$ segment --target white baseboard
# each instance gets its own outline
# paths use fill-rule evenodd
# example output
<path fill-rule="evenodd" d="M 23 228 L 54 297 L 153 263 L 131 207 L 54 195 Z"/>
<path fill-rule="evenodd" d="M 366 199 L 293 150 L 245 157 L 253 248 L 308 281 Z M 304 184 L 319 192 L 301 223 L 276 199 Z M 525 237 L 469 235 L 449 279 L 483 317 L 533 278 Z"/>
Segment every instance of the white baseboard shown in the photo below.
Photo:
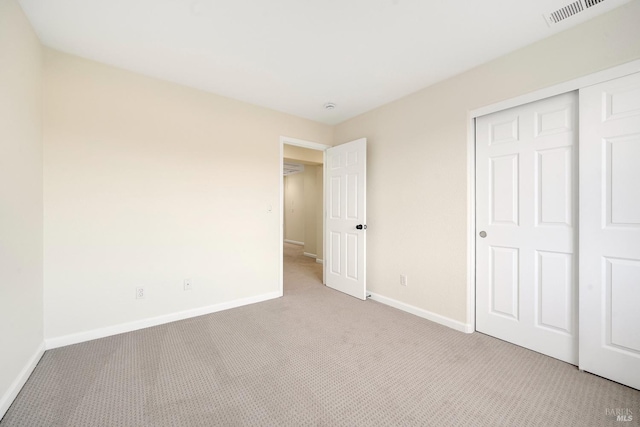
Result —
<path fill-rule="evenodd" d="M 303 252 L 303 255 L 308 257 L 316 259 L 318 255 L 310 253 L 306 252 Z"/>
<path fill-rule="evenodd" d="M 457 321 L 449 318 L 423 309 L 374 293 L 368 292 L 371 296 L 372 300 L 379 302 L 426 319 L 446 326 L 461 332 L 470 333 L 474 332 L 472 325 Z"/>
<path fill-rule="evenodd" d="M 324 260 L 320 259 L 316 259 L 316 262 L 320 264 L 323 264 L 324 262 Z"/>
<path fill-rule="evenodd" d="M 0 420 L 3 417 L 24 385 L 35 368 L 45 351 L 45 344 L 43 341 L 38 347 L 35 352 L 25 365 L 4 395 L 0 399 Z"/>
<path fill-rule="evenodd" d="M 293 244 L 295 245 L 304 246 L 304 242 L 296 241 L 294 240 L 284 239 L 284 242 L 287 243 Z"/>
<path fill-rule="evenodd" d="M 282 296 L 280 292 L 269 293 L 212 305 L 169 314 L 111 326 L 63 336 L 50 338 L 45 340 L 45 347 L 47 350 L 97 339 L 168 323 L 208 314 L 277 298 Z"/>

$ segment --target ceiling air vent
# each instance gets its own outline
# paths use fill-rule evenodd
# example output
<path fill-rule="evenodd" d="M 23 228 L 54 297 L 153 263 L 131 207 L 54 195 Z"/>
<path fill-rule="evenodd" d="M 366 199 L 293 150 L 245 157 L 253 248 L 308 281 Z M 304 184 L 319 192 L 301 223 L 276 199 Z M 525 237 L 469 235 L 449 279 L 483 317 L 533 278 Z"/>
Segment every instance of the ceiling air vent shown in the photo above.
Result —
<path fill-rule="evenodd" d="M 589 8 L 598 4 L 604 1 L 605 0 L 585 0 L 585 4 L 587 8 Z"/>
<path fill-rule="evenodd" d="M 559 9 L 544 15 L 544 17 L 549 26 L 556 24 L 588 9 L 603 3 L 606 0 L 577 0 Z M 616 2 L 618 5 L 627 1 L 622 0 L 609 0 L 608 5 L 613 6 Z"/>
<path fill-rule="evenodd" d="M 283 175 L 285 176 L 303 172 L 304 170 L 304 165 L 300 164 L 292 163 L 285 162 L 283 165 Z"/>
<path fill-rule="evenodd" d="M 556 24 L 561 21 L 566 19 L 578 13 L 583 11 L 585 8 L 582 2 L 584 0 L 578 0 L 562 8 L 552 12 L 546 16 L 546 19 L 549 24 Z M 591 0 L 596 1 L 598 0 Z"/>

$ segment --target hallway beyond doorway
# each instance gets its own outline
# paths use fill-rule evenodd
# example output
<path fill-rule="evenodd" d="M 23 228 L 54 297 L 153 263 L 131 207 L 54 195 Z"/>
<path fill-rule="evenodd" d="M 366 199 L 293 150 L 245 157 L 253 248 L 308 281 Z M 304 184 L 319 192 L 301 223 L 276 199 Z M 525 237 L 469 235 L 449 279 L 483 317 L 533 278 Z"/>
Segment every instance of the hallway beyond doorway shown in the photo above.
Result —
<path fill-rule="evenodd" d="M 293 293 L 306 290 L 313 287 L 322 287 L 322 264 L 318 263 L 314 259 L 304 255 L 304 247 L 299 245 L 288 243 L 283 243 L 284 290 L 285 294 Z"/>

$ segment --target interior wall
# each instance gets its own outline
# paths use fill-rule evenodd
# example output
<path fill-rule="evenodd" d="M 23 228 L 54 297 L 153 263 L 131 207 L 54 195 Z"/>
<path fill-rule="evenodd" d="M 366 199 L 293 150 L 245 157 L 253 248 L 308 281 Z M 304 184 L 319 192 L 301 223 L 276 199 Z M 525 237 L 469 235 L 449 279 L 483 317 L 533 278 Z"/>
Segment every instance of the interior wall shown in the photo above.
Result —
<path fill-rule="evenodd" d="M 288 144 L 283 144 L 283 157 L 295 161 L 320 164 L 323 163 L 323 151 L 311 149 L 307 148 Z"/>
<path fill-rule="evenodd" d="M 324 155 L 323 151 L 287 144 L 283 144 L 283 156 L 285 161 L 304 164 L 305 168 L 304 173 L 291 175 L 284 178 L 284 201 L 286 208 L 284 214 L 284 240 L 292 240 L 304 243 L 304 252 L 321 260 L 323 255 L 323 169 Z M 298 217 L 291 204 L 297 196 Z M 287 185 L 294 185 L 290 190 Z M 304 212 L 299 211 L 303 205 Z M 298 236 L 297 240 L 291 236 Z"/>
<path fill-rule="evenodd" d="M 318 219 L 322 220 L 322 181 L 322 174 L 318 175 L 318 170 L 322 171 L 322 166 L 312 165 L 306 165 L 303 172 L 289 175 L 284 177 L 284 236 L 285 240 L 304 243 L 304 253 L 322 258 L 322 222 L 318 223 Z"/>
<path fill-rule="evenodd" d="M 53 338 L 246 298 L 279 293 L 280 213 L 280 135 L 331 144 L 332 128 L 322 124 L 144 76 L 48 49 L 45 57 L 44 126 L 44 223 L 45 337 Z M 193 291 L 183 291 L 183 279 L 192 279 Z M 136 287 L 145 287 L 145 299 L 135 299 Z"/>
<path fill-rule="evenodd" d="M 304 205 L 304 177 L 302 173 L 288 175 L 284 177 L 284 239 L 299 243 L 305 243 L 305 229 L 304 222 L 305 218 Z"/>
<path fill-rule="evenodd" d="M 304 243 L 305 241 L 304 250 L 305 254 L 317 256 L 316 211 L 316 198 L 317 189 L 316 176 L 316 171 L 318 167 L 310 165 L 311 166 L 305 166 L 305 171 L 302 173 L 304 182 Z"/>
<path fill-rule="evenodd" d="M 42 267 L 43 231 L 42 142 L 42 48 L 37 37 L 16 1 L 12 0 L 2 0 L 0 7 L 0 153 L 0 291 L 0 419 L 8 407 L 22 378 L 28 369 L 27 364 L 41 351 L 43 343 L 43 288 Z"/>
<path fill-rule="evenodd" d="M 323 181 L 324 174 L 323 173 L 323 166 L 316 166 L 316 206 L 315 210 L 316 222 L 316 250 L 317 260 L 323 261 L 324 257 L 323 233 L 324 229 L 323 207 L 324 203 L 324 199 L 323 194 L 324 190 Z"/>
<path fill-rule="evenodd" d="M 471 110 L 582 76 L 640 58 L 640 2 L 632 2 L 573 28 L 340 124 L 334 128 L 334 143 L 338 144 L 363 137 L 368 139 L 368 173 L 367 286 L 370 291 L 460 322 L 467 322 L 467 274 L 467 112 Z M 408 275 L 408 286 L 400 286 L 399 274 Z"/>

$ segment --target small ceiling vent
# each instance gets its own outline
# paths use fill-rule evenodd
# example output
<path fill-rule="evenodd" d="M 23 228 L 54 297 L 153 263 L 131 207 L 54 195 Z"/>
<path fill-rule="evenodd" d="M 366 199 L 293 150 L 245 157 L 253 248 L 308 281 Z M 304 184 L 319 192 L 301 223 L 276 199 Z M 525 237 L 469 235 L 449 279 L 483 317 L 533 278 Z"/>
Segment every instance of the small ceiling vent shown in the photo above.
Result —
<path fill-rule="evenodd" d="M 303 172 L 304 170 L 304 165 L 302 164 L 291 163 L 285 162 L 283 165 L 283 175 L 285 176 Z"/>
<path fill-rule="evenodd" d="M 549 24 L 555 24 L 572 16 L 583 11 L 585 8 L 583 4 L 583 0 L 578 0 L 564 7 L 552 12 L 546 16 L 546 19 Z"/>
<path fill-rule="evenodd" d="M 604 1 L 605 0 L 585 0 L 585 4 L 587 8 L 594 6 Z"/>
<path fill-rule="evenodd" d="M 545 19 L 549 26 L 551 26 L 569 18 L 585 10 L 604 2 L 606 0 L 577 0 L 559 9 L 544 15 Z"/>

